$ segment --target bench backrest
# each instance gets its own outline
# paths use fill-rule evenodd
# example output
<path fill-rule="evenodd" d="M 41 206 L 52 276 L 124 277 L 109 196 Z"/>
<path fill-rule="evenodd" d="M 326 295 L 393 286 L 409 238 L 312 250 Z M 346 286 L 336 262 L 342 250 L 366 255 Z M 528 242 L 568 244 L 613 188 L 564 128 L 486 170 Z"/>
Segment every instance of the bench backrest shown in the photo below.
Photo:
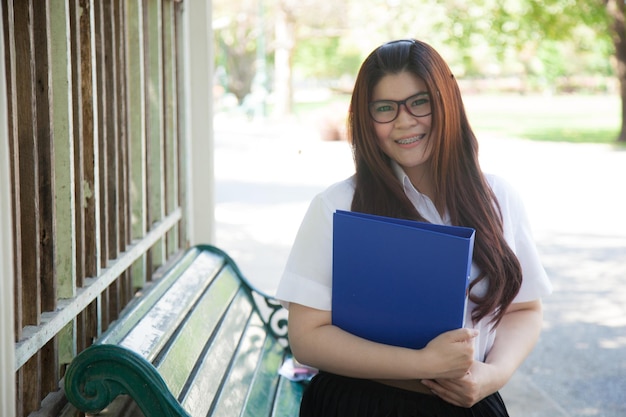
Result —
<path fill-rule="evenodd" d="M 150 289 L 140 297 L 108 332 L 76 359 L 86 356 L 85 361 L 89 363 L 89 371 L 81 370 L 92 378 L 83 378 L 88 385 L 90 381 L 111 381 L 105 390 L 116 394 L 127 393 L 134 397 L 146 415 L 233 416 L 257 416 L 274 415 L 274 411 L 281 410 L 280 415 L 297 415 L 297 408 L 285 412 L 284 405 L 289 404 L 293 408 L 298 406 L 302 387 L 278 376 L 277 371 L 289 350 L 276 332 L 285 331 L 286 319 L 273 316 L 279 311 L 277 303 L 269 301 L 267 311 L 263 312 L 249 285 L 230 258 L 218 249 L 208 246 L 193 248 Z M 102 355 L 104 351 L 106 360 L 94 361 L 93 356 Z M 95 404 L 93 410 L 100 408 L 102 404 Z M 161 412 L 170 409 L 171 414 Z"/>

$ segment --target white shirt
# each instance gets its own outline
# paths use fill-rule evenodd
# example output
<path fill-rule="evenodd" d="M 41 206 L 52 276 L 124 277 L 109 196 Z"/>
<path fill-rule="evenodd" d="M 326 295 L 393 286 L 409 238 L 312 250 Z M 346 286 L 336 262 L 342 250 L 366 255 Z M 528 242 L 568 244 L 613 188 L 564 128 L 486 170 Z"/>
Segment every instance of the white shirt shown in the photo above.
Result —
<path fill-rule="evenodd" d="M 332 223 L 333 213 L 337 210 L 350 210 L 354 191 L 354 176 L 329 187 L 312 200 L 297 234 L 277 291 L 277 298 L 288 308 L 290 301 L 320 310 L 331 311 L 332 289 Z M 525 209 L 519 195 L 501 178 L 491 175 L 485 175 L 499 203 L 503 218 L 504 238 L 518 258 L 522 268 L 523 280 L 520 290 L 513 302 L 517 303 L 535 300 L 551 293 L 552 286 L 541 264 L 531 232 Z M 437 224 L 451 224 L 447 212 L 442 218 L 430 199 L 415 188 L 401 168 L 396 165 L 395 170 L 403 185 L 405 193 L 421 215 L 429 222 Z M 465 327 L 478 329 L 480 333 L 476 339 L 475 354 L 477 360 L 483 361 L 494 343 L 496 330 L 488 323 L 492 317 L 488 316 L 476 323 L 472 323 L 471 314 L 475 304 L 469 300 L 467 306 Z M 472 293 L 479 295 L 485 292 L 487 284 L 484 280 L 473 288 Z M 475 279 L 479 272 L 476 266 L 472 265 L 470 279 Z"/>

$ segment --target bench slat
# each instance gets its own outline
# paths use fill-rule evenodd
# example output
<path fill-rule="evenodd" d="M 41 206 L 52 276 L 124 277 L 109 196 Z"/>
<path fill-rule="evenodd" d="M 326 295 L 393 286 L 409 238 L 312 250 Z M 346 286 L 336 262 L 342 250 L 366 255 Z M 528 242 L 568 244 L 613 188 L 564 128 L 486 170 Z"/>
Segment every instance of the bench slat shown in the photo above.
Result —
<path fill-rule="evenodd" d="M 244 411 L 241 417 L 248 417 L 267 416 L 271 413 L 276 395 L 279 377 L 278 370 L 284 360 L 285 354 L 284 348 L 273 338 L 267 336 L 263 350 L 263 355 L 259 363 L 249 390 Z"/>
<path fill-rule="evenodd" d="M 214 276 L 224 264 L 218 256 L 205 252 L 201 252 L 196 254 L 181 275 L 178 269 L 173 273 L 163 277 L 163 281 L 158 283 L 158 287 L 144 296 L 126 313 L 120 319 L 112 328 L 110 332 L 104 334 L 98 343 L 105 344 L 120 344 L 140 354 L 148 360 L 152 361 L 170 335 L 174 332 L 177 326 L 184 318 L 204 289 L 211 281 L 206 279 L 207 275 Z M 185 261 L 190 261 L 186 256 Z M 140 317 L 141 321 L 137 322 Z"/>
<path fill-rule="evenodd" d="M 224 320 L 199 365 L 196 373 L 190 381 L 188 391 L 182 393 L 179 399 L 185 409 L 193 416 L 207 416 L 214 400 L 219 394 L 223 382 L 223 378 L 230 366 L 233 357 L 252 311 L 252 307 L 245 292 L 241 290 L 237 295 L 227 313 Z"/>
<path fill-rule="evenodd" d="M 244 403 L 247 397 L 249 387 L 254 377 L 254 373 L 257 368 L 257 364 L 261 356 L 266 332 L 260 319 L 257 314 L 253 314 L 244 334 L 243 334 L 220 393 L 212 412 L 211 415 L 217 417 L 228 417 L 241 415 L 241 411 L 244 407 Z"/>
<path fill-rule="evenodd" d="M 291 417 L 299 415 L 300 400 L 304 391 L 305 385 L 301 383 L 295 383 L 285 378 L 281 378 L 280 381 L 277 395 L 273 411 L 271 415 L 273 417 Z"/>
<path fill-rule="evenodd" d="M 211 337 L 239 288 L 239 283 L 231 270 L 227 269 L 221 272 L 194 308 L 192 313 L 181 327 L 172 342 L 156 361 L 156 367 L 164 377 L 173 395 L 178 397 L 192 372 L 199 357 L 203 355 L 207 340 Z"/>

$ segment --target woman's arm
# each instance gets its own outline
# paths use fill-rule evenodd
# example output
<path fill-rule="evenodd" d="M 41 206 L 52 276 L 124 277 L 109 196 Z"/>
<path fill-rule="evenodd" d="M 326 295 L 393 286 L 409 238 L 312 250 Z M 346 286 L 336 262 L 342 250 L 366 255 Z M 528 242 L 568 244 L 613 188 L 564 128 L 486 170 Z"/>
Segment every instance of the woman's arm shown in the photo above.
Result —
<path fill-rule="evenodd" d="M 469 407 L 500 389 L 504 386 L 531 351 L 537 342 L 542 326 L 542 305 L 540 300 L 511 304 L 497 328 L 496 339 L 484 363 L 476 362 L 472 366 L 469 373 L 459 379 L 438 379 L 421 382 L 427 386 L 437 395 L 447 401 L 460 406 Z"/>
<path fill-rule="evenodd" d="M 473 338 L 478 334 L 476 330 L 460 329 L 445 333 L 431 341 L 424 349 L 416 350 L 386 345 L 369 341 L 346 332 L 332 324 L 330 311 L 318 310 L 291 302 L 289 310 L 289 337 L 291 348 L 298 361 L 325 371 L 356 378 L 383 379 L 457 378 L 467 373 L 473 361 Z"/>

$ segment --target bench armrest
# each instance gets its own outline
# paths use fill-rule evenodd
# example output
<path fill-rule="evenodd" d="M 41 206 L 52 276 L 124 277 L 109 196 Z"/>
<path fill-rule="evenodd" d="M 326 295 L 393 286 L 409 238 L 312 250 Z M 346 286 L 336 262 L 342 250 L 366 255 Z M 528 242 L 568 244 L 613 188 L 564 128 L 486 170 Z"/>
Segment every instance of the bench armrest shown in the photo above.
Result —
<path fill-rule="evenodd" d="M 98 413 L 108 406 L 118 395 L 130 395 L 135 400 L 142 410 L 147 410 L 150 417 L 171 416 L 189 417 L 188 413 L 184 410 L 170 392 L 165 382 L 153 366 L 138 354 L 117 345 L 95 344 L 84 350 L 74 359 L 65 376 L 65 390 L 67 398 L 80 409 L 88 413 Z"/>

